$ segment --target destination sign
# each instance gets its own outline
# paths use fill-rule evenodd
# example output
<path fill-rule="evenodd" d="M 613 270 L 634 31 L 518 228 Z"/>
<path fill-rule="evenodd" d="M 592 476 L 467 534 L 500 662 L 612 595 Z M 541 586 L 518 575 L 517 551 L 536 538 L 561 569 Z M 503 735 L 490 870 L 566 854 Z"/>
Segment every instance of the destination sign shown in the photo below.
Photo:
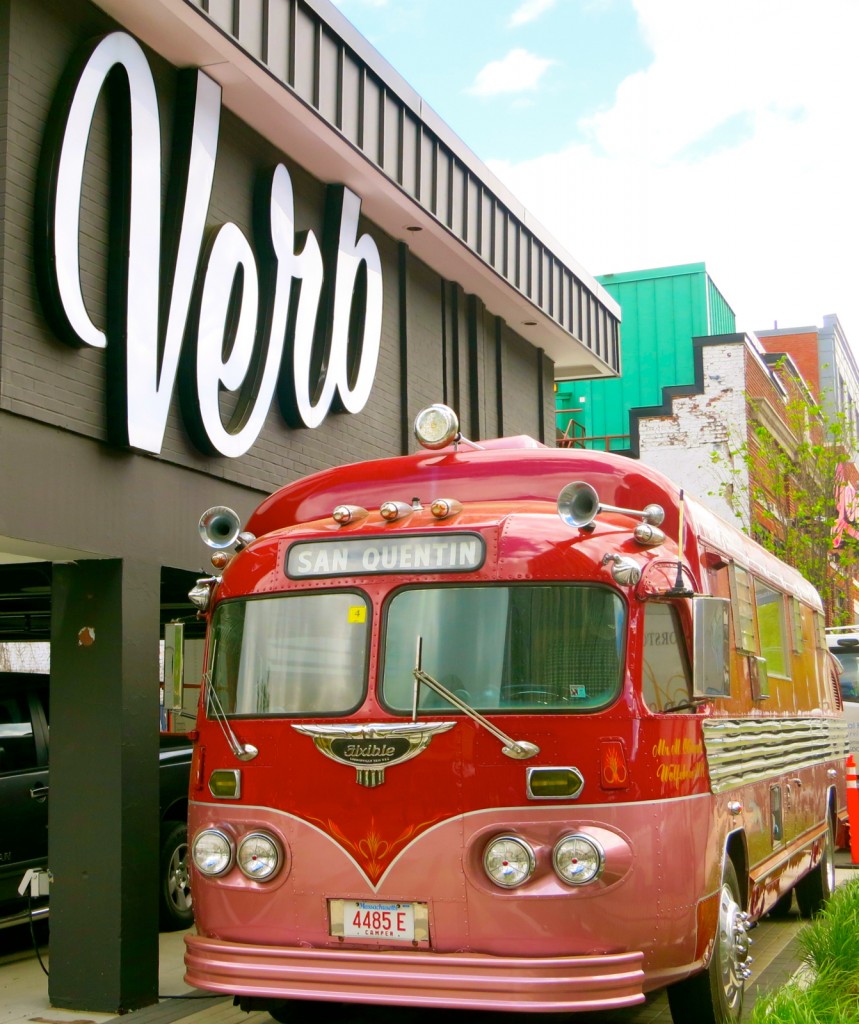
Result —
<path fill-rule="evenodd" d="M 485 555 L 485 543 L 481 536 L 474 534 L 449 534 L 442 537 L 412 536 L 400 536 L 388 538 L 363 538 L 351 540 L 299 542 L 292 545 L 287 554 L 286 573 L 289 578 L 303 578 L 376 574 L 465 572 L 477 570 L 482 566 Z"/>

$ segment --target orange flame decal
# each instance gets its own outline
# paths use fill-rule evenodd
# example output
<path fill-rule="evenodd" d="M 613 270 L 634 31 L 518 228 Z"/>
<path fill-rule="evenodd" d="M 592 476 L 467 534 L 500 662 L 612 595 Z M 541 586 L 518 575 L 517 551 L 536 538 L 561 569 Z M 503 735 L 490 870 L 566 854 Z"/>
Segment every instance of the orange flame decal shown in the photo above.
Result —
<path fill-rule="evenodd" d="M 354 840 L 350 839 L 336 823 L 330 819 L 307 818 L 309 821 L 317 825 L 354 856 L 372 882 L 377 882 L 397 851 L 411 839 L 440 819 L 436 817 L 421 823 L 409 825 L 394 840 L 386 840 L 377 831 L 375 820 L 371 818 L 368 832 L 364 837 Z"/>

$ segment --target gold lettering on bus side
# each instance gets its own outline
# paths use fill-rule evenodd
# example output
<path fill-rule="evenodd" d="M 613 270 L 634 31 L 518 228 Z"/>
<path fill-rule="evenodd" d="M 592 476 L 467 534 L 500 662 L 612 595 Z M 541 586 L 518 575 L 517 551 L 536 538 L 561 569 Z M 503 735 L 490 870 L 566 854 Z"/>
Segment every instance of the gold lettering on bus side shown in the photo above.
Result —
<path fill-rule="evenodd" d="M 669 762 L 658 765 L 656 774 L 660 782 L 666 782 L 676 785 L 684 781 L 696 780 L 705 777 L 706 765 L 702 760 L 688 765 L 677 762 Z"/>
<path fill-rule="evenodd" d="M 700 779 L 706 777 L 707 767 L 703 742 L 700 738 L 692 736 L 669 738 L 661 737 L 652 745 L 651 752 L 654 759 L 658 762 L 654 770 L 659 782 L 677 786 L 681 783 Z"/>
<path fill-rule="evenodd" d="M 703 755 L 704 751 L 702 742 L 686 738 L 676 738 L 670 741 L 660 737 L 656 744 L 652 746 L 652 757 L 676 757 L 684 755 Z"/>

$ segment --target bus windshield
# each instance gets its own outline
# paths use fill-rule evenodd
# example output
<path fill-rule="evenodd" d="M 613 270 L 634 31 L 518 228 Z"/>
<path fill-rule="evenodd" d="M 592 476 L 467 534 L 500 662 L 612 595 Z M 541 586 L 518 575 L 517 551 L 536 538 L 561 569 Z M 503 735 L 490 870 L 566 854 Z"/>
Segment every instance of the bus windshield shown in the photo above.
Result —
<path fill-rule="evenodd" d="M 492 711 L 591 711 L 605 707 L 617 698 L 622 682 L 625 607 L 619 595 L 604 587 L 579 585 L 521 585 L 488 587 L 430 587 L 399 590 L 390 601 L 385 620 L 384 664 L 381 688 L 382 701 L 396 713 L 412 710 L 417 646 L 421 638 L 421 668 L 472 707 Z M 421 689 L 419 709 L 436 713 L 455 713 L 448 701 L 427 688 Z"/>
<path fill-rule="evenodd" d="M 839 680 L 843 701 L 851 703 L 859 703 L 859 649 L 844 650 L 835 648 L 832 652 L 841 664 L 842 672 Z"/>
<path fill-rule="evenodd" d="M 370 614 L 367 599 L 358 592 L 327 592 L 225 601 L 215 609 L 212 626 L 211 685 L 224 713 L 229 716 L 308 715 L 345 714 L 361 705 L 365 693 Z"/>

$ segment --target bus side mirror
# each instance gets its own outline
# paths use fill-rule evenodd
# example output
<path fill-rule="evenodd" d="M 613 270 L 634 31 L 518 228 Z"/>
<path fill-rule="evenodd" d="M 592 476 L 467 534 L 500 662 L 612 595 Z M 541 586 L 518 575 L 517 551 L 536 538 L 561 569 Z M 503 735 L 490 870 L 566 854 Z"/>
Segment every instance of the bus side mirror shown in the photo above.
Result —
<path fill-rule="evenodd" d="M 729 697 L 731 693 L 730 664 L 730 642 L 729 599 L 697 596 L 692 599 L 693 631 L 693 695 L 697 697 Z"/>
<path fill-rule="evenodd" d="M 164 628 L 164 705 L 175 714 L 183 711 L 184 705 L 184 623 L 165 623 Z"/>

